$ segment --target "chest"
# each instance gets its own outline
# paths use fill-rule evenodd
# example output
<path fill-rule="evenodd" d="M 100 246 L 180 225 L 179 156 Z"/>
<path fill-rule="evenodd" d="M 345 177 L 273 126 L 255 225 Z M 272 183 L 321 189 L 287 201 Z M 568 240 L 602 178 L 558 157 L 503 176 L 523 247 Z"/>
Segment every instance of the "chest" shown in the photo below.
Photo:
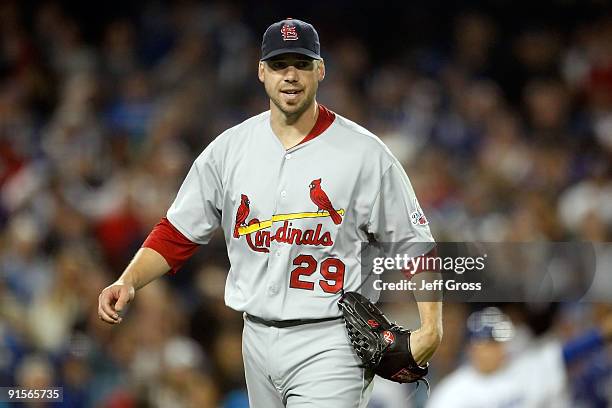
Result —
<path fill-rule="evenodd" d="M 299 149 L 294 151 L 269 153 L 265 155 L 245 155 L 232 170 L 225 184 L 225 199 L 230 206 L 235 206 L 243 196 L 248 196 L 250 217 L 266 218 L 285 215 L 287 219 L 298 223 L 317 218 L 325 218 L 324 213 L 335 212 L 343 216 L 351 202 L 359 192 L 362 186 L 360 170 L 354 166 L 343 165 L 344 158 L 333 158 L 317 149 Z M 317 212 L 322 217 L 317 217 Z"/>

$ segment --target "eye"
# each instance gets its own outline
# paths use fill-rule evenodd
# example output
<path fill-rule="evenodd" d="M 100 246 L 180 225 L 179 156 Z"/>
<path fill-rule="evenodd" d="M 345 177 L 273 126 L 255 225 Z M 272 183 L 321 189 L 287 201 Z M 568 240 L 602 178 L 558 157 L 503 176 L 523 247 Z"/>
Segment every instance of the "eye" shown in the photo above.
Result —
<path fill-rule="evenodd" d="M 271 61 L 269 64 L 270 68 L 276 71 L 279 70 L 281 70 L 287 68 L 288 64 L 284 61 Z"/>
<path fill-rule="evenodd" d="M 313 62 L 312 61 L 304 60 L 300 60 L 295 63 L 295 67 L 300 70 L 311 70 L 313 66 Z"/>

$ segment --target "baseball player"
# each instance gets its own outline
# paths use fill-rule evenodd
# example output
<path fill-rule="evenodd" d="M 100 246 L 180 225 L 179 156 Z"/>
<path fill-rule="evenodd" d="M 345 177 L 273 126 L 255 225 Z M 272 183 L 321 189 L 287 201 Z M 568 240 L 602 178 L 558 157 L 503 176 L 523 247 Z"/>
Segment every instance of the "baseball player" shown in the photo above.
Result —
<path fill-rule="evenodd" d="M 567 367 L 580 361 L 598 351 L 605 350 L 605 346 L 612 341 L 612 315 L 602 320 L 599 325 L 573 339 L 563 342 L 553 338 L 546 337 L 521 341 L 518 347 L 512 343 L 515 330 L 509 317 L 497 308 L 492 307 L 470 314 L 467 323 L 467 330 L 469 341 L 467 350 L 468 362 L 443 379 L 433 390 L 427 408 L 442 408 L 451 407 L 464 408 L 517 407 L 526 408 L 575 406 L 570 400 L 567 373 Z"/>
<path fill-rule="evenodd" d="M 337 303 L 343 291 L 357 290 L 361 284 L 360 243 L 374 240 L 398 243 L 405 252 L 415 256 L 432 249 L 435 244 L 408 178 L 400 164 L 378 138 L 363 128 L 317 103 L 315 99 L 319 82 L 325 78 L 325 66 L 320 54 L 319 37 L 312 25 L 296 19 L 287 19 L 271 25 L 264 33 L 258 75 L 270 100 L 270 110 L 253 117 L 219 135 L 195 160 L 167 214 L 153 230 L 120 278 L 100 294 L 98 311 L 101 319 L 109 323 L 121 323 L 120 313 L 138 289 L 169 271 L 175 272 L 199 245 L 207 244 L 218 226 L 223 229 L 231 266 L 226 282 L 225 301 L 230 308 L 244 312 L 243 355 L 250 405 L 254 407 L 366 407 L 373 373 L 363 368 L 349 341 Z M 432 356 L 441 339 L 441 304 L 437 302 L 418 302 L 422 328 L 413 332 L 410 343 L 416 362 L 424 363 Z"/>

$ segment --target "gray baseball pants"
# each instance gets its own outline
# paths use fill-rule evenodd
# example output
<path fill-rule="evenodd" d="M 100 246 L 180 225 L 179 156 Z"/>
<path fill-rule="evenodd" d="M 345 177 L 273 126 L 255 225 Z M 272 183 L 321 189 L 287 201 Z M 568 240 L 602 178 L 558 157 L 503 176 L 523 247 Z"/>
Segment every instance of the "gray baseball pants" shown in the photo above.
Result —
<path fill-rule="evenodd" d="M 316 323 L 310 323 L 284 328 L 271 327 L 251 320 L 245 314 L 242 348 L 250 408 L 366 408 L 372 388 L 373 373 L 360 367 L 361 361 L 356 355 L 350 342 L 342 319 Z"/>

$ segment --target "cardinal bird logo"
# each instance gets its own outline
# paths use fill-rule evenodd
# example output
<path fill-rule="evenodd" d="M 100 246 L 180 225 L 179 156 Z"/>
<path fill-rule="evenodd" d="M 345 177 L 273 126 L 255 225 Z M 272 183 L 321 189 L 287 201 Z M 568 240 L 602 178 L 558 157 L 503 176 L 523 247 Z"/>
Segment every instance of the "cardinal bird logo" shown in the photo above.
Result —
<path fill-rule="evenodd" d="M 234 234 L 234 238 L 239 238 L 239 227 L 247 224 L 245 222 L 249 214 L 250 210 L 250 201 L 245 194 L 241 194 L 241 202 L 237 210 L 235 222 Z"/>
<path fill-rule="evenodd" d="M 310 190 L 310 197 L 314 204 L 316 204 L 318 208 L 318 211 L 328 211 L 331 218 L 333 222 L 337 225 L 342 222 L 342 218 L 338 212 L 334 209 L 331 202 L 326 193 L 322 190 L 321 185 L 321 178 L 313 180 L 309 186 Z"/>

